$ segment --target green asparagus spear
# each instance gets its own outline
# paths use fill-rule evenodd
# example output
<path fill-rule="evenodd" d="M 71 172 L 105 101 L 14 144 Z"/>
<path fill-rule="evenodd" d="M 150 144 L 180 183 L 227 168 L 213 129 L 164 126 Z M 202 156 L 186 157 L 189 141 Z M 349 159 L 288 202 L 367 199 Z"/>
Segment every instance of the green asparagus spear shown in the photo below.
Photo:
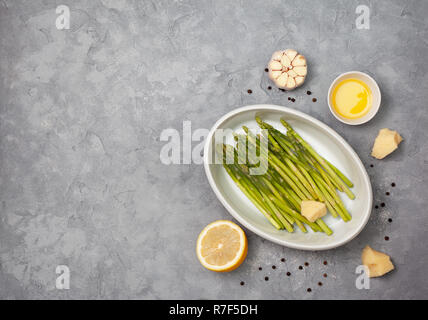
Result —
<path fill-rule="evenodd" d="M 342 187 L 344 191 L 348 196 L 351 199 L 355 199 L 355 196 L 345 183 L 344 183 L 336 173 L 318 153 L 307 143 L 301 137 L 298 133 L 294 131 L 290 125 L 283 119 L 281 119 L 281 122 L 290 132 L 306 149 L 320 164 L 337 184 Z"/>

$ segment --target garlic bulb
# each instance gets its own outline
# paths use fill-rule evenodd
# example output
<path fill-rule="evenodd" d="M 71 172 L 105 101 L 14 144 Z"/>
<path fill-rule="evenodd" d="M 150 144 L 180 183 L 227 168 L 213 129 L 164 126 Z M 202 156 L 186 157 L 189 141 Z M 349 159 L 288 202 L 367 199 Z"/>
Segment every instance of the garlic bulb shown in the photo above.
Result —
<path fill-rule="evenodd" d="M 303 84 L 307 73 L 307 69 L 306 60 L 304 56 L 300 54 L 295 50 L 291 49 L 286 49 L 288 50 L 274 52 L 268 66 L 269 76 L 271 80 L 275 83 L 277 87 L 287 90 L 292 90 L 302 85 Z"/>

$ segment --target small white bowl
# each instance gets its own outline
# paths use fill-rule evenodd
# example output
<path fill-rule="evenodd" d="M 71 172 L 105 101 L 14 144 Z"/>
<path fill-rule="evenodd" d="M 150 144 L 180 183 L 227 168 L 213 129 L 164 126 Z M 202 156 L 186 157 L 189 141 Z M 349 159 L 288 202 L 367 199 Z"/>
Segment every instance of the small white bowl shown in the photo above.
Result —
<path fill-rule="evenodd" d="M 328 105 L 331 112 L 338 120 L 344 123 L 351 125 L 359 125 L 367 122 L 375 116 L 379 109 L 381 101 L 381 93 L 378 85 L 372 77 L 365 73 L 357 71 L 350 71 L 340 75 L 334 80 L 330 86 L 328 93 Z M 350 78 L 357 79 L 362 81 L 368 85 L 371 90 L 372 94 L 372 106 L 368 112 L 363 117 L 355 119 L 351 119 L 345 118 L 340 115 L 336 111 L 332 106 L 332 93 L 337 84 L 342 81 Z"/>

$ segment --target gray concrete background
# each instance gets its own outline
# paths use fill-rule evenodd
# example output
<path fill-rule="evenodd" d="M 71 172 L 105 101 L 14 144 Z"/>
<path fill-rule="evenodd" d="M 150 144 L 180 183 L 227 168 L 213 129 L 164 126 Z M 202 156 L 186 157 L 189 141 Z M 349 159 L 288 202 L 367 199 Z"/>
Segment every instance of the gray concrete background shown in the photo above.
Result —
<path fill-rule="evenodd" d="M 52 299 L 101 298 L 284 299 L 388 299 L 428 298 L 427 251 L 427 100 L 428 1 L 303 1 L 48 1 L 20 1 L 0 0 L 0 199 L 0 298 Z M 227 274 L 217 274 L 203 269 L 195 257 L 195 241 L 200 230 L 212 220 L 230 217 L 210 188 L 201 164 L 163 166 L 158 157 L 164 143 L 159 140 L 161 131 L 169 127 L 181 130 L 183 120 L 191 120 L 193 128 L 210 128 L 219 117 L 236 107 L 258 103 L 270 103 L 292 107 L 307 113 L 332 126 L 355 148 L 370 174 L 377 204 L 384 202 L 386 206 L 374 210 L 367 226 L 357 238 L 343 247 L 325 252 L 303 252 L 282 247 L 266 241 L 248 231 L 249 245 L 248 258 L 238 270 Z M 367 124 L 353 128 L 340 123 L 329 113 L 326 101 L 328 87 L 335 76 L 348 70 L 360 70 L 372 74 L 380 85 L 383 101 L 381 111 Z M 289 94 L 267 89 L 270 83 L 264 70 L 272 51 L 289 47 L 299 49 L 308 58 L 309 72 L 305 85 Z M 362 248 L 367 244 L 392 255 L 396 271 L 380 279 L 371 280 L 371 290 L 357 290 L 354 284 Z M 368 155 L 377 132 L 383 126 L 398 130 L 404 138 L 399 150 L 383 161 L 376 161 Z M 60 264 L 68 265 L 71 271 L 71 290 L 55 290 L 55 267 Z M 71 30 L 57 30 L 55 7 L 64 3 L 71 8 Z M 370 30 L 357 30 L 355 8 L 366 3 L 371 9 Z M 288 101 L 288 96 L 296 98 L 295 104 Z M 298 270 L 305 261 L 310 266 Z"/>

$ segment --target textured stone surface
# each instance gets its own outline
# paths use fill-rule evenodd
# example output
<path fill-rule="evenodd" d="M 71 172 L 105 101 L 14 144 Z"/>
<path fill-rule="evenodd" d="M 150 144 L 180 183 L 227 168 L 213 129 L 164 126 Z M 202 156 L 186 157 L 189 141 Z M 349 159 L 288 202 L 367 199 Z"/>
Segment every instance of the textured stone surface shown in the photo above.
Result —
<path fill-rule="evenodd" d="M 253 299 L 369 298 L 428 298 L 427 256 L 427 169 L 428 33 L 428 1 L 323 1 L 65 1 L 71 10 L 71 30 L 57 30 L 55 25 L 57 1 L 22 1 L 0 0 L 0 199 L 0 298 L 122 298 L 249 298 Z M 216 274 L 203 269 L 195 257 L 195 240 L 200 230 L 213 219 L 230 218 L 208 185 L 202 165 L 163 165 L 159 159 L 161 147 L 160 134 L 166 127 L 181 130 L 183 120 L 191 120 L 193 128 L 210 128 L 221 115 L 237 107 L 257 103 L 270 103 L 289 106 L 308 113 L 333 127 L 356 149 L 372 178 L 376 206 L 383 202 L 387 205 L 373 211 L 369 224 L 355 240 L 339 249 L 322 252 L 301 252 L 272 244 L 249 232 L 249 254 L 243 266 L 230 274 Z M 359 70 L 371 73 L 379 83 L 383 96 L 381 112 L 367 124 L 353 128 L 340 123 L 329 113 L 326 102 L 327 87 L 337 74 L 351 70 Z M 310 70 L 305 85 L 289 94 L 267 89 L 270 84 L 264 69 L 272 51 L 288 47 L 296 48 L 307 56 Z M 367 243 L 391 255 L 397 269 L 383 278 L 372 280 L 370 290 L 357 290 L 355 286 L 355 268 L 360 262 L 361 250 Z M 389 127 L 401 133 L 405 140 L 394 154 L 382 161 L 376 161 L 369 156 L 373 139 L 381 127 Z M 360 2 L 367 2 L 371 10 L 371 30 L 356 30 L 355 9 Z M 71 290 L 55 290 L 55 266 L 66 264 L 71 269 Z M 289 102 L 287 96 L 295 97 L 296 103 Z M 310 266 L 298 270 L 305 261 Z M 309 98 L 305 90 L 314 92 Z"/>

